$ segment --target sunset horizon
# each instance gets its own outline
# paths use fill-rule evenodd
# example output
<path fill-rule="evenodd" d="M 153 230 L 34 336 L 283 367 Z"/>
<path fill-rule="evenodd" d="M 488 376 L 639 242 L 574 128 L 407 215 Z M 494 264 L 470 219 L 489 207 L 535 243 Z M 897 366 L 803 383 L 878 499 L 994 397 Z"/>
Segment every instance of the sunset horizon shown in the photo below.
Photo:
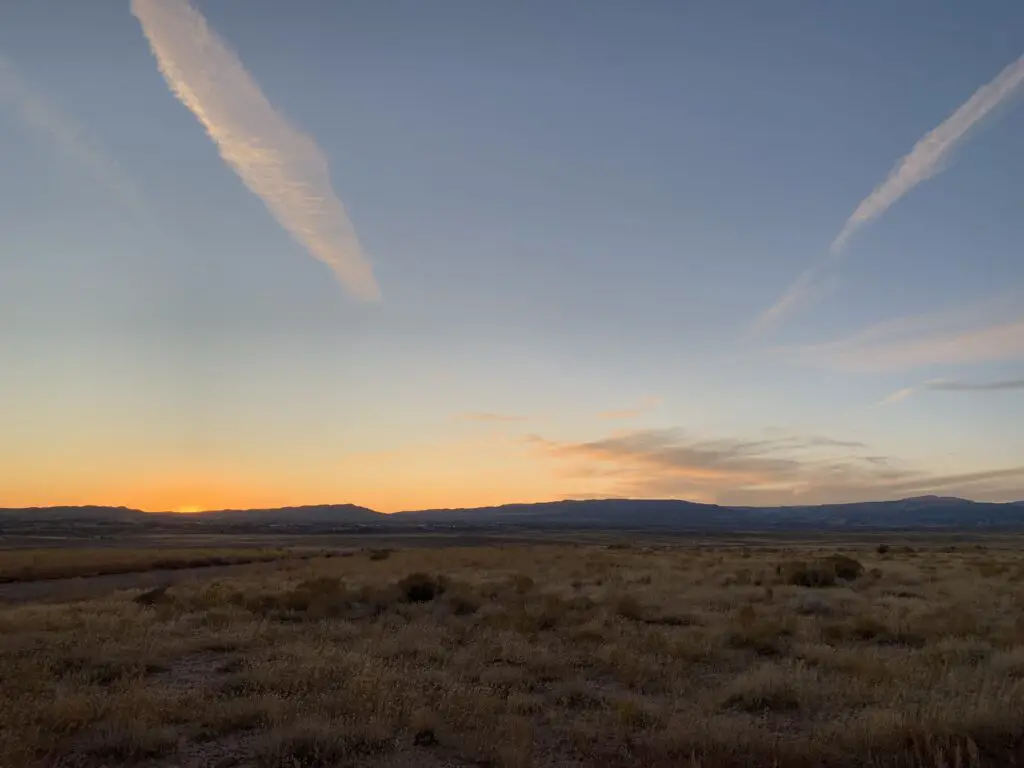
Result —
<path fill-rule="evenodd" d="M 831 504 L 932 494 L 996 501 L 1024 499 L 1024 232 L 1018 217 L 1024 174 L 1019 144 L 1024 66 L 1014 7 L 904 14 L 879 3 L 787 15 L 753 5 L 738 16 L 712 4 L 686 9 L 571 5 L 556 12 L 532 1 L 488 10 L 454 1 L 429 14 L 404 14 L 388 3 L 352 7 L 301 1 L 294 10 L 168 0 L 128 0 L 56 15 L 33 3 L 18 8 L 0 33 L 0 106 L 5 147 L 0 266 L 0 506 L 102 502 L 155 510 L 268 507 L 338 499 L 386 511 L 596 497 L 680 498 L 731 505 Z"/>
<path fill-rule="evenodd" d="M 643 497 L 619 496 L 599 496 L 555 497 L 525 500 L 512 498 L 501 501 L 453 505 L 444 503 L 422 506 L 405 506 L 391 508 L 345 500 L 244 504 L 210 505 L 211 506 L 185 505 L 173 508 L 122 503 L 114 504 L 94 501 L 64 502 L 57 504 L 30 503 L 1 505 L 0 509 L 104 508 L 131 510 L 147 514 L 198 515 L 211 512 L 355 507 L 386 515 L 433 510 L 469 510 L 505 507 L 556 505 L 585 502 L 627 501 L 632 502 L 679 502 L 698 505 L 772 510 L 780 508 L 809 506 L 826 508 L 852 505 L 919 500 L 952 501 L 1014 505 L 1024 503 L 1024 498 L 995 501 L 956 495 L 921 494 L 919 495 L 866 498 L 853 501 L 804 503 L 796 496 L 791 501 L 774 504 L 730 504 L 675 496 Z"/>

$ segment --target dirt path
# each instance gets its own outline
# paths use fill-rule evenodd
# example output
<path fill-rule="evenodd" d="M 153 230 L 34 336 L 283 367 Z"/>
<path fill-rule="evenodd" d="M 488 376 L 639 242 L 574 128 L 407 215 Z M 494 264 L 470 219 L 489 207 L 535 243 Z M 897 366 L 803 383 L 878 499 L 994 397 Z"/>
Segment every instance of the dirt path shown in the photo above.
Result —
<path fill-rule="evenodd" d="M 171 585 L 211 580 L 219 577 L 266 571 L 281 567 L 289 559 L 281 559 L 272 561 L 166 570 L 156 570 L 95 576 L 0 584 L 0 605 L 33 602 L 64 602 L 97 597 L 116 591 L 137 588 L 150 588 L 165 584 Z"/>

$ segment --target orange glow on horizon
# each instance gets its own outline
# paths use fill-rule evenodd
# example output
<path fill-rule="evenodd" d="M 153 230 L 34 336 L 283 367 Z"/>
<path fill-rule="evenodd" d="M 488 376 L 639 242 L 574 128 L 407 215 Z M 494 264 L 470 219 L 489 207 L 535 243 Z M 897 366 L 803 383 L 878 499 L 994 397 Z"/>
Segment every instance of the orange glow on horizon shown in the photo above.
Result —
<path fill-rule="evenodd" d="M 406 482 L 396 482 L 388 486 L 369 483 L 346 490 L 333 484 L 316 487 L 267 489 L 243 484 L 233 487 L 210 488 L 208 493 L 197 492 L 195 485 L 183 483 L 180 491 L 171 483 L 161 483 L 155 487 L 120 488 L 116 490 L 57 495 L 41 494 L 21 495 L 0 500 L 0 507 L 65 506 L 121 506 L 153 513 L 195 514 L 203 511 L 227 509 L 257 509 L 336 504 L 354 504 L 385 513 L 432 508 L 466 508 L 560 500 L 572 494 L 567 488 L 543 483 L 497 483 L 486 488 L 476 482 L 468 482 L 463 486 L 444 484 L 429 485 L 420 478 L 411 478 Z"/>
<path fill-rule="evenodd" d="M 133 466 L 129 457 L 88 467 L 83 461 L 69 471 L 59 472 L 39 464 L 13 476 L 0 506 L 110 505 L 155 512 L 194 513 L 207 510 L 275 508 L 307 505 L 354 504 L 385 513 L 430 508 L 462 508 L 548 501 L 603 492 L 605 483 L 566 476 L 547 456 L 521 443 L 491 436 L 403 446 L 392 450 L 348 454 L 323 464 L 307 465 L 275 460 L 252 462 L 214 460 L 203 466 L 174 461 L 159 462 L 147 457 Z"/>

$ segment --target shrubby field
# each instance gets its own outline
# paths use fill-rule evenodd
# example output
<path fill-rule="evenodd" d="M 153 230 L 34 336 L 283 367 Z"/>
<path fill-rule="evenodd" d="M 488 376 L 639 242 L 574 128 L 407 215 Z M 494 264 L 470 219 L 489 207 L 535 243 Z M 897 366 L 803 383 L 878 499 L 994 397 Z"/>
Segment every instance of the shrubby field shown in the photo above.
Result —
<path fill-rule="evenodd" d="M 845 546 L 822 543 L 735 545 L 679 541 L 667 544 L 494 545 L 468 548 L 378 549 L 330 557 L 284 558 L 242 575 L 118 593 L 79 602 L 0 607 L 0 765 L 74 766 L 583 766 L 971 766 L 1016 764 L 1024 739 L 1024 559 L 1011 542 L 950 546 L 939 543 Z"/>

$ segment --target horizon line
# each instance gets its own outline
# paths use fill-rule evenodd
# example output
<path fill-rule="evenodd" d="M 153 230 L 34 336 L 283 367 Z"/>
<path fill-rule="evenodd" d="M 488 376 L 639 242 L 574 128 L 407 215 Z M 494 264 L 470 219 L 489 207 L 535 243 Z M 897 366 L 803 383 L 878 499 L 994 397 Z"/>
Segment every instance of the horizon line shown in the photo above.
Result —
<path fill-rule="evenodd" d="M 172 515 L 185 517 L 228 512 L 240 513 L 266 511 L 307 510 L 316 508 L 349 507 L 385 516 L 426 512 L 468 511 L 494 509 L 517 506 L 537 506 L 573 503 L 594 503 L 616 501 L 656 503 L 661 502 L 677 502 L 706 507 L 714 507 L 728 509 L 781 509 L 811 507 L 833 507 L 924 500 L 965 502 L 975 504 L 992 504 L 1005 505 L 1024 504 L 1024 498 L 1007 501 L 997 501 L 973 499 L 965 496 L 946 496 L 935 494 L 920 495 L 891 498 L 878 498 L 861 501 L 846 501 L 765 505 L 706 502 L 677 497 L 639 497 L 617 496 L 578 498 L 567 497 L 543 501 L 517 502 L 471 506 L 431 507 L 404 509 L 386 512 L 352 502 L 315 503 L 309 504 L 289 504 L 277 506 L 203 508 L 181 508 L 177 510 L 159 509 L 146 509 L 125 505 L 86 503 L 18 506 L 0 506 L 0 514 L 13 511 L 43 511 L 59 509 L 98 509 L 131 512 L 146 515 Z"/>

